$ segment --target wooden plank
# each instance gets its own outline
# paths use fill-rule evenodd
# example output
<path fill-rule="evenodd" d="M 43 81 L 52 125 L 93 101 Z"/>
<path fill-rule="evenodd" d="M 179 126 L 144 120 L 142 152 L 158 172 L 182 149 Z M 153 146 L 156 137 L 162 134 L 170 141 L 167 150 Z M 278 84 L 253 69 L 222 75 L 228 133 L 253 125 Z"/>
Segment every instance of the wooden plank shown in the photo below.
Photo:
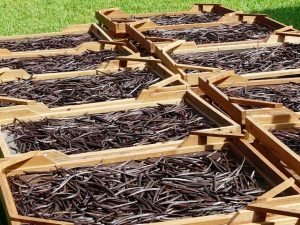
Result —
<path fill-rule="evenodd" d="M 235 138 L 239 138 L 244 137 L 244 134 L 236 133 L 226 133 L 220 132 L 214 131 L 216 132 L 206 131 L 194 131 L 190 133 L 191 135 L 208 136 L 218 137 Z"/>
<path fill-rule="evenodd" d="M 227 73 L 222 73 L 219 75 L 211 76 L 207 78 L 207 81 L 210 83 L 215 83 L 225 79 L 233 75 L 229 72 L 228 73 L 226 72 Z"/>
<path fill-rule="evenodd" d="M 281 78 L 257 80 L 249 80 L 244 78 L 240 79 L 236 79 L 232 80 L 230 79 L 222 81 L 224 82 L 218 83 L 218 87 L 226 88 L 227 87 L 239 87 L 237 86 L 244 87 L 263 86 L 269 85 L 273 85 L 289 83 L 291 82 L 296 83 L 300 83 L 300 78 L 296 77 L 297 78 Z M 232 75 L 232 76 L 228 78 L 240 78 L 240 77 L 236 75 Z"/>
<path fill-rule="evenodd" d="M 286 208 L 292 207 L 296 205 L 299 205 L 300 195 L 298 194 L 293 194 L 295 195 L 284 196 L 273 198 L 268 200 L 267 203 L 274 206 L 281 206 L 288 207 Z"/>
<path fill-rule="evenodd" d="M 281 217 L 273 219 L 273 218 L 270 219 L 266 218 L 265 221 L 257 221 L 249 223 L 244 223 L 241 225 L 298 225 L 298 220 L 297 218 L 289 217 L 285 217 L 281 216 Z M 258 212 L 255 213 L 258 214 Z"/>
<path fill-rule="evenodd" d="M 257 198 L 258 201 L 266 201 L 277 196 L 277 195 L 281 193 L 295 184 L 295 180 L 292 178 L 288 178 L 290 179 L 286 180 L 280 184 L 270 190 Z"/>
<path fill-rule="evenodd" d="M 220 215 L 206 216 L 194 218 L 182 219 L 168 221 L 155 223 L 149 223 L 149 225 L 222 225 L 227 224 L 230 220 L 232 218 L 233 214 L 222 214 Z"/>
<path fill-rule="evenodd" d="M 229 102 L 233 103 L 242 104 L 240 105 L 254 106 L 258 106 L 274 108 L 282 108 L 283 106 L 283 104 L 281 103 L 270 102 L 266 101 L 250 99 L 243 98 L 237 97 L 229 97 Z"/>
<path fill-rule="evenodd" d="M 266 72 L 250 73 L 240 75 L 250 80 L 257 79 L 280 77 L 290 76 L 297 75 L 300 73 L 300 69 L 288 69 L 290 70 L 273 71 L 269 72 Z"/>
<path fill-rule="evenodd" d="M 126 46 L 126 43 L 124 42 L 113 41 L 105 40 L 99 40 L 98 42 L 101 44 L 107 44 L 121 46 Z"/>
<path fill-rule="evenodd" d="M 124 61 L 128 61 L 143 62 L 148 62 L 161 63 L 161 60 L 150 57 L 134 57 L 130 56 L 126 57 L 127 56 L 123 57 L 125 56 L 120 56 L 116 57 L 116 60 Z"/>
<path fill-rule="evenodd" d="M 278 29 L 272 33 L 277 34 L 281 32 L 285 32 L 289 30 L 294 29 L 293 26 L 285 26 L 285 27 Z"/>
<path fill-rule="evenodd" d="M 275 34 L 289 36 L 300 37 L 300 32 L 295 33 L 297 32 L 290 32 L 284 31 L 286 32 L 278 32 Z"/>
<path fill-rule="evenodd" d="M 270 206 L 269 204 L 259 203 L 255 203 L 255 204 L 247 206 L 247 209 L 250 210 L 251 210 L 264 213 L 270 213 L 277 214 L 285 216 L 295 217 L 300 218 L 300 210 L 294 209 L 285 209 L 278 207 Z"/>
<path fill-rule="evenodd" d="M 213 85 L 208 83 L 208 82 L 201 78 L 199 78 L 199 87 L 205 94 L 207 96 L 213 101 L 216 103 L 237 122 L 239 122 L 243 121 L 243 112 L 239 109 L 233 104 L 230 103 L 228 98 L 226 95 Z"/>
<path fill-rule="evenodd" d="M 220 69 L 212 67 L 208 67 L 198 66 L 190 65 L 180 64 L 176 63 L 175 66 L 179 68 L 186 69 L 196 70 L 209 72 L 213 72 L 220 71 Z M 169 47 L 168 45 L 167 47 Z"/>
<path fill-rule="evenodd" d="M 17 215 L 14 215 L 10 216 L 10 218 L 12 221 L 16 221 L 24 223 L 34 223 L 36 225 L 73 225 L 73 223 L 60 221 L 51 220 L 39 218 L 30 217 L 26 216 Z"/>
<path fill-rule="evenodd" d="M 165 45 L 162 49 L 161 47 L 161 51 L 167 52 L 170 51 L 175 50 L 173 49 L 177 48 L 184 43 L 186 42 L 183 40 L 177 40 L 167 45 Z"/>
<path fill-rule="evenodd" d="M 0 102 L 7 103 L 13 103 L 21 105 L 30 105 L 37 104 L 37 102 L 33 100 L 29 100 L 25 99 L 17 98 L 2 96 L 0 96 Z"/>
<path fill-rule="evenodd" d="M 167 42 L 171 42 L 175 41 L 175 39 L 169 38 L 155 37 L 146 37 L 146 41 L 147 40 L 158 42 L 162 42 L 166 41 Z"/>

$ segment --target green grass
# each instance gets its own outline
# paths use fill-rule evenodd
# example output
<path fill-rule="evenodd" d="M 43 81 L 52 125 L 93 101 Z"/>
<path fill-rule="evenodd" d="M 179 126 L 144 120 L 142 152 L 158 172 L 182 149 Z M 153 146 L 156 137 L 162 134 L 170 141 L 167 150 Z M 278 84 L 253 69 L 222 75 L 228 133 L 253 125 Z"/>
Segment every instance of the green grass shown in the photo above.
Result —
<path fill-rule="evenodd" d="M 194 2 L 200 2 L 199 0 L 166 0 L 162 1 L 152 0 L 90 0 L 29 0 L 0 0 L 0 7 L 1 10 L 0 19 L 2 26 L 0 26 L 0 35 L 10 35 L 36 33 L 43 32 L 58 31 L 70 24 L 82 23 L 86 23 L 95 21 L 94 16 L 94 10 L 112 7 L 118 7 L 128 12 L 134 13 L 155 11 L 159 12 L 168 11 L 176 11 L 185 9 L 189 9 Z M 293 25 L 300 29 L 300 0 L 248 0 L 223 0 L 219 1 L 213 0 L 203 0 L 202 2 L 219 2 L 226 6 L 236 10 L 241 10 L 247 12 L 253 12 L 266 13 L 275 19 L 280 21 L 288 25 Z"/>
<path fill-rule="evenodd" d="M 162 1 L 154 0 L 95 0 L 91 1 L 83 0 L 0 0 L 0 7 L 1 11 L 0 16 L 1 27 L 0 25 L 0 35 L 9 35 L 24 34 L 44 32 L 58 31 L 70 24 L 94 22 L 94 10 L 114 7 L 118 7 L 129 13 L 151 12 L 177 11 L 191 8 L 192 3 L 200 2 L 199 0 L 166 0 Z M 236 10 L 241 10 L 247 12 L 265 13 L 275 19 L 288 25 L 293 25 L 300 30 L 300 0 L 223 0 L 219 1 L 211 0 L 208 1 L 204 0 L 202 2 L 221 3 L 226 6 Z M 0 206 L 0 225 L 5 225 L 3 212 Z"/>

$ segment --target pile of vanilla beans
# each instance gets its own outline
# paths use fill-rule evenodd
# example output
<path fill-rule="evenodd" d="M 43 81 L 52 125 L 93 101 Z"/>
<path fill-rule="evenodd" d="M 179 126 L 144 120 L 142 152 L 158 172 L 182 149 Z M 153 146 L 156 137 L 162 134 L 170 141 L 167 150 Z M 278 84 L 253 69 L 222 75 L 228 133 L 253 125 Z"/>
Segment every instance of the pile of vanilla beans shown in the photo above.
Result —
<path fill-rule="evenodd" d="M 223 88 L 222 91 L 227 95 L 231 97 L 239 97 L 251 99 L 260 100 L 271 102 L 281 103 L 288 108 L 296 112 L 300 112 L 300 83 L 289 83 L 287 84 L 274 85 L 264 86 L 258 86 L 250 87 L 252 86 L 244 87 L 235 87 Z"/>
<path fill-rule="evenodd" d="M 79 77 L 57 79 L 53 80 L 32 80 L 34 79 L 25 80 L 21 79 L 17 81 L 13 81 L 0 84 L 0 96 L 5 96 L 38 101 L 43 103 L 50 107 L 81 104 L 107 101 L 120 99 L 137 97 L 142 90 L 161 80 L 157 75 L 153 73 L 148 69 L 136 70 L 130 71 L 124 70 L 113 73 Z"/>
<path fill-rule="evenodd" d="M 63 35 L 48 37 L 28 38 L 8 40 L 4 40 L 0 41 L 0 49 L 7 49 L 14 52 L 17 51 L 26 51 L 41 50 L 54 49 L 73 48 L 78 46 L 83 43 L 88 42 L 97 41 L 98 39 L 93 36 L 93 35 L 89 33 L 84 33 L 86 34 L 77 34 Z"/>
<path fill-rule="evenodd" d="M 243 208 L 265 192 L 261 184 L 257 181 L 254 169 L 248 166 L 245 162 L 234 157 L 226 149 L 219 152 L 204 152 L 195 154 L 156 158 L 106 165 L 100 164 L 96 166 L 69 168 L 71 169 L 58 168 L 50 171 L 26 172 L 22 175 L 13 176 L 8 179 L 18 211 L 21 215 L 72 222 L 78 225 L 97 224 L 114 225 L 137 224 L 163 221 L 233 212 Z"/>
<path fill-rule="evenodd" d="M 300 155 L 300 131 L 299 127 L 298 129 L 294 128 L 296 129 L 272 129 L 270 130 L 272 133 L 274 135 L 279 139 L 291 149 L 296 153 Z"/>
<path fill-rule="evenodd" d="M 219 68 L 225 70 L 234 70 L 238 74 L 242 74 L 259 72 L 263 72 L 284 70 L 300 68 L 300 44 L 285 44 L 278 46 L 236 51 L 220 51 L 205 53 L 202 52 L 185 54 L 175 54 L 171 57 L 178 63 L 193 65 L 203 66 L 208 67 L 214 67 Z"/>
<path fill-rule="evenodd" d="M 116 112 L 114 112 L 59 119 L 50 119 L 46 118 L 39 121 L 31 121 L 27 122 L 16 120 L 10 125 L 2 126 L 2 133 L 6 136 L 6 140 L 11 150 L 20 153 L 37 150 L 44 150 L 55 149 L 67 154 L 72 154 L 86 152 L 105 150 L 115 148 L 129 147 L 183 139 L 192 131 L 215 127 L 217 127 L 216 124 L 183 102 L 178 105 L 160 105 L 153 107 Z"/>
<path fill-rule="evenodd" d="M 224 42 L 228 42 L 241 41 L 261 39 L 268 37 L 272 31 L 268 28 L 257 24 L 251 24 L 244 23 L 237 25 L 222 25 L 217 27 L 201 28 L 174 29 L 173 30 L 157 29 L 149 30 L 142 33 L 149 37 L 155 37 L 166 38 L 179 39 L 189 41 L 193 41 L 199 44 L 217 43 Z"/>
<path fill-rule="evenodd" d="M 210 12 L 204 12 L 200 14 L 192 14 L 172 15 L 164 15 L 149 17 L 135 17 L 135 19 L 143 19 L 148 18 L 152 21 L 159 25 L 173 25 L 186 24 L 205 23 L 214 22 L 218 20 L 222 17 L 222 15 Z"/>
<path fill-rule="evenodd" d="M 111 60 L 115 59 L 120 54 L 114 51 L 110 50 L 104 50 L 100 51 L 87 51 L 79 55 L 67 55 L 49 56 L 45 56 L 29 58 L 20 58 L 4 59 L 0 59 L 0 68 L 7 67 L 11 69 L 22 69 L 26 70 L 30 74 L 35 74 L 52 73 L 63 72 L 78 71 L 91 70 L 95 69 L 102 63 Z"/>

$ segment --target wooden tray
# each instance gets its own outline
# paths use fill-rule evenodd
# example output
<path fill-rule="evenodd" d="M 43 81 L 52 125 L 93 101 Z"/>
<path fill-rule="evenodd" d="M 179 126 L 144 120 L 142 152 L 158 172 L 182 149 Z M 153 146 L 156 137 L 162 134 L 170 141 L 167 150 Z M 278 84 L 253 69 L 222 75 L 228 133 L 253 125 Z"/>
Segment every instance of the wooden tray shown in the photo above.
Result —
<path fill-rule="evenodd" d="M 124 12 L 118 8 L 105 9 L 96 11 L 96 17 L 100 24 L 106 28 L 114 36 L 119 37 L 126 36 L 126 29 L 125 24 L 133 22 L 143 19 L 154 16 L 168 15 L 173 16 L 171 15 L 194 14 L 200 14 L 204 12 L 212 12 L 223 16 L 216 22 L 222 24 L 223 21 L 230 21 L 232 16 L 236 12 L 232 10 L 225 7 L 220 4 L 194 4 L 190 10 L 186 11 L 175 12 L 159 13 L 152 13 L 132 14 L 128 14 Z"/>
<path fill-rule="evenodd" d="M 38 121 L 45 118 L 63 118 L 80 116 L 88 114 L 88 115 L 100 113 L 124 111 L 124 110 L 137 109 L 156 106 L 160 104 L 172 104 L 176 105 L 183 101 L 191 107 L 205 116 L 216 124 L 218 128 L 205 129 L 201 131 L 211 131 L 234 132 L 240 132 L 240 126 L 198 96 L 191 90 L 187 89 L 185 85 L 180 86 L 168 87 L 145 90 L 135 99 L 134 98 L 96 103 L 72 106 L 67 106 L 56 108 L 50 108 L 50 109 L 41 103 L 30 105 L 21 105 L 8 108 L 0 108 L 0 125 L 5 125 L 13 123 L 16 118 L 22 121 Z M 3 157 L 10 157 L 12 154 L 5 140 L 4 135 L 0 133 L 0 147 Z M 180 141 L 171 141 L 165 142 L 165 144 L 178 145 L 184 140 Z M 90 153 L 83 153 L 79 155 L 83 156 Z M 112 150 L 107 150 L 108 152 Z"/>
<path fill-rule="evenodd" d="M 279 84 L 284 84 L 292 82 L 296 83 L 300 83 L 300 78 L 285 78 L 275 79 L 253 80 L 249 80 L 238 75 L 227 73 L 219 74 L 219 76 L 215 75 L 208 76 L 198 79 L 199 85 L 197 89 L 201 90 L 199 94 L 202 95 L 206 95 L 211 101 L 215 103 L 230 116 L 234 120 L 240 124 L 245 124 L 245 120 L 247 115 L 254 115 L 267 114 L 271 111 L 286 112 L 297 115 L 285 107 L 280 103 L 268 102 L 257 100 L 248 99 L 240 98 L 232 98 L 223 93 L 220 88 L 233 87 L 251 87 L 262 86 L 262 87 Z M 245 109 L 241 106 L 257 106 L 263 108 L 253 109 Z"/>
<path fill-rule="evenodd" d="M 253 44 L 265 43 L 279 39 L 278 36 L 286 36 L 287 34 L 298 35 L 298 31 L 291 26 L 287 26 L 274 20 L 270 18 L 265 15 L 260 14 L 256 14 L 238 13 L 237 11 L 229 22 L 218 23 L 216 24 L 212 23 L 204 24 L 206 23 L 175 25 L 171 25 L 159 26 L 149 20 L 145 20 L 131 23 L 125 25 L 128 36 L 138 42 L 141 46 L 151 53 L 155 53 L 155 46 L 158 45 L 163 47 L 167 44 L 178 41 L 178 39 L 154 37 L 147 37 L 142 33 L 149 30 L 176 30 L 197 28 L 201 28 L 214 27 L 222 25 L 237 25 L 243 23 L 252 24 L 256 24 L 261 25 L 273 30 L 273 33 L 264 39 L 251 40 L 231 42 L 222 43 L 200 44 L 197 45 L 194 41 L 190 43 L 194 45 L 193 49 L 196 46 L 201 47 L 226 45 L 243 44 Z"/>
<path fill-rule="evenodd" d="M 96 37 L 101 43 L 101 41 L 105 43 L 105 41 L 112 41 L 109 35 L 101 28 L 97 24 L 93 23 L 94 24 L 81 24 L 73 25 L 69 26 L 60 32 L 45 33 L 25 35 L 12 36 L 8 36 L 0 37 L 0 41 L 16 41 L 24 39 L 25 40 L 37 38 L 50 37 L 55 37 L 63 35 L 73 35 L 89 33 Z M 7 49 L 0 48 L 0 58 L 10 58 L 17 57 L 21 56 L 21 57 L 25 56 L 30 57 L 38 56 L 42 54 L 44 55 L 63 54 L 78 54 L 87 50 L 99 50 L 99 44 L 98 40 L 93 42 L 86 42 L 81 44 L 76 47 L 72 48 L 42 50 L 22 51 L 11 51 Z"/>
<path fill-rule="evenodd" d="M 28 73 L 24 73 L 23 79 L 31 79 L 34 81 L 49 80 L 53 80 L 57 79 L 78 77 L 85 76 L 94 76 L 105 75 L 116 72 L 124 70 L 129 70 L 127 71 L 136 70 L 142 70 L 146 68 L 158 76 L 161 80 L 150 86 L 146 89 L 154 90 L 154 89 L 172 85 L 179 86 L 188 86 L 186 82 L 181 79 L 179 75 L 174 74 L 159 62 L 152 62 L 151 59 L 137 57 L 133 59 L 130 57 L 123 60 L 117 60 L 111 61 L 105 65 L 105 68 L 100 68 L 93 71 L 83 72 L 84 71 L 74 72 L 70 72 L 55 74 L 47 74 L 35 75 L 31 77 Z M 14 107 L 10 109 L 12 109 L 17 105 L 31 105 L 38 104 L 38 101 L 32 100 L 0 96 L 0 103 L 13 103 L 15 106 L 5 106 L 8 107 Z M 19 75 L 17 71 L 12 72 L 1 82 L 2 84 L 11 81 L 15 81 L 19 79 Z M 127 62 L 127 66 L 125 68 L 120 66 L 125 62 Z M 133 61 L 136 59 L 141 61 L 139 62 Z M 5 74 L 2 75 L 5 77 Z"/>
<path fill-rule="evenodd" d="M 210 45 L 198 47 L 193 43 L 189 42 L 178 41 L 164 46 L 155 45 L 155 54 L 158 58 L 162 60 L 167 67 L 175 73 L 181 75 L 183 79 L 193 86 L 198 86 L 198 77 L 202 77 L 217 74 L 218 76 L 219 72 L 225 71 L 218 68 L 193 65 L 177 64 L 170 54 L 181 54 L 206 53 L 220 51 L 231 51 L 244 50 L 258 48 L 272 47 L 279 46 L 285 43 L 289 43 L 300 44 L 300 32 L 299 36 L 295 35 L 291 35 L 283 32 L 283 34 L 275 35 L 266 42 L 262 43 L 254 43 L 222 45 L 214 46 Z M 239 76 L 243 77 L 249 80 L 253 80 L 279 77 L 294 76 L 300 73 L 300 67 L 295 69 L 281 70 L 277 71 L 265 72 L 261 72 L 241 74 Z M 187 74 L 184 70 L 189 69 L 199 71 L 191 74 Z"/>
<path fill-rule="evenodd" d="M 62 72 L 51 73 L 35 74 L 29 74 L 26 70 L 22 69 L 12 69 L 5 67 L 0 69 L 0 76 L 1 82 L 13 81 L 19 78 L 26 79 L 33 77 L 38 77 L 42 79 L 50 76 L 53 78 L 69 77 L 81 75 L 79 76 L 86 76 L 95 74 L 96 69 L 105 69 L 108 65 L 115 64 L 116 67 L 116 61 L 110 62 L 109 60 L 108 62 L 104 62 L 98 65 L 98 68 L 91 70 L 80 71 Z M 87 50 L 98 51 L 105 50 L 105 49 L 114 51 L 119 53 L 125 56 L 132 56 L 134 59 L 130 61 L 140 61 L 145 62 L 145 60 L 140 58 L 139 55 L 135 53 L 131 50 L 125 46 L 124 47 L 125 43 L 123 43 L 112 41 L 104 41 L 101 43 L 94 43 L 97 49 L 84 49 L 79 51 L 66 53 L 63 54 L 59 53 L 48 53 L 38 54 L 33 58 L 45 57 L 49 56 L 70 55 L 79 55 Z M 21 53 L 23 54 L 16 57 L 6 57 L 9 58 L 19 58 L 17 59 L 23 58 L 25 59 L 32 56 L 25 54 L 27 53 Z M 125 57 L 122 61 L 128 61 L 129 59 Z M 157 62 L 161 62 L 158 59 Z"/>
<path fill-rule="evenodd" d="M 187 219 L 180 219 L 168 222 L 152 223 L 159 225 L 177 224 L 178 225 L 189 225 L 196 224 L 203 225 L 212 224 L 216 225 L 231 224 L 238 224 L 243 225 L 255 223 L 264 225 L 266 221 L 281 224 L 282 220 L 286 224 L 297 224 L 299 213 L 296 208 L 300 206 L 299 197 L 299 188 L 295 183 L 293 179 L 286 176 L 271 163 L 268 159 L 261 155 L 245 140 L 239 136 L 217 133 L 213 134 L 195 133 L 179 148 L 163 148 L 149 149 L 144 151 L 134 150 L 122 153 L 118 152 L 106 155 L 101 152 L 87 158 L 80 158 L 72 156 L 66 156 L 54 151 L 45 153 L 37 152 L 33 152 L 27 153 L 21 156 L 15 157 L 2 161 L 0 165 L 0 187 L 2 195 L 1 197 L 6 213 L 8 221 L 13 225 L 19 225 L 22 223 L 35 223 L 48 225 L 53 224 L 73 224 L 66 222 L 42 219 L 19 215 L 7 180 L 11 176 L 21 174 L 25 171 L 48 171 L 57 168 L 70 168 L 78 166 L 91 166 L 101 164 L 121 163 L 130 160 L 135 160 L 160 157 L 200 152 L 205 150 L 210 151 L 220 151 L 227 147 L 239 158 L 246 157 L 247 162 L 254 167 L 259 174 L 269 182 L 274 188 L 264 194 L 253 204 L 248 205 L 247 210 L 241 210 L 236 213 L 224 214 L 218 214 L 210 216 L 206 216 Z M 274 198 L 279 193 L 284 197 Z M 289 192 L 292 196 L 286 196 Z"/>

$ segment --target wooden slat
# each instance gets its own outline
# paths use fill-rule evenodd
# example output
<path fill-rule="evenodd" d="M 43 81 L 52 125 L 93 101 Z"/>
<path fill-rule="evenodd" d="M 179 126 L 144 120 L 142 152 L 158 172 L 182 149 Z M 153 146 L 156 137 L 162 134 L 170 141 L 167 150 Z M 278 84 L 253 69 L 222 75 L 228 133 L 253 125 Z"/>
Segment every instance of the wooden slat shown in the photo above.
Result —
<path fill-rule="evenodd" d="M 17 98 L 2 96 L 0 96 L 0 102 L 7 103 L 14 103 L 20 105 L 30 105 L 37 104 L 37 102 L 33 100 L 29 100 L 25 99 Z"/>
<path fill-rule="evenodd" d="M 297 32 L 277 32 L 278 35 L 292 36 L 296 37 L 300 37 L 300 32 L 295 33 Z"/>
<path fill-rule="evenodd" d="M 280 108 L 284 105 L 282 103 L 278 103 L 265 101 L 252 99 L 249 99 L 237 97 L 229 97 L 229 102 L 234 103 L 235 103 L 243 105 L 252 106 L 258 106 L 274 108 Z"/>
<path fill-rule="evenodd" d="M 207 78 L 207 81 L 210 83 L 215 83 L 225 79 L 233 75 L 230 73 L 222 73 L 219 75 L 212 76 Z"/>
<path fill-rule="evenodd" d="M 292 178 L 288 178 L 290 179 L 286 180 L 280 184 L 270 190 L 257 198 L 257 200 L 261 201 L 265 201 L 271 199 L 269 198 L 273 198 L 284 191 L 289 188 L 293 185 L 295 184 L 295 180 Z"/>
<path fill-rule="evenodd" d="M 216 132 L 208 131 L 195 131 L 191 132 L 191 135 L 208 136 L 218 137 L 239 138 L 244 137 L 244 135 L 239 133 L 230 133 L 218 132 L 214 131 Z"/>
<path fill-rule="evenodd" d="M 209 83 L 205 80 L 201 78 L 199 78 L 199 87 L 205 94 L 207 96 L 213 101 L 219 105 L 226 112 L 237 122 L 241 122 L 243 119 L 243 112 L 238 109 L 234 104 L 230 103 L 228 97 L 217 88 L 213 85 Z"/>
<path fill-rule="evenodd" d="M 107 44 L 121 46 L 126 46 L 126 43 L 124 42 L 113 41 L 105 40 L 99 40 L 98 42 L 101 44 Z"/>
<path fill-rule="evenodd" d="M 300 210 L 298 209 L 286 209 L 279 207 L 275 207 L 268 204 L 260 203 L 255 203 L 255 204 L 247 206 L 247 209 L 252 210 L 258 212 L 267 213 L 271 213 L 285 216 L 294 217 L 300 218 Z"/>
<path fill-rule="evenodd" d="M 211 72 L 220 71 L 220 69 L 212 67 L 195 66 L 193 65 L 177 64 L 175 66 L 179 68 L 186 69 L 196 70 L 203 71 Z"/>
<path fill-rule="evenodd" d="M 161 60 L 150 57 L 130 57 L 132 56 L 127 57 L 119 56 L 120 57 L 116 57 L 116 60 L 124 61 L 128 61 L 143 62 L 148 62 L 161 63 Z"/>
<path fill-rule="evenodd" d="M 17 215 L 13 215 L 10 217 L 12 221 L 16 221 L 24 223 L 32 223 L 36 225 L 73 225 L 75 224 L 67 222 L 61 221 L 49 220 L 47 219 L 37 218 L 25 216 Z"/>

